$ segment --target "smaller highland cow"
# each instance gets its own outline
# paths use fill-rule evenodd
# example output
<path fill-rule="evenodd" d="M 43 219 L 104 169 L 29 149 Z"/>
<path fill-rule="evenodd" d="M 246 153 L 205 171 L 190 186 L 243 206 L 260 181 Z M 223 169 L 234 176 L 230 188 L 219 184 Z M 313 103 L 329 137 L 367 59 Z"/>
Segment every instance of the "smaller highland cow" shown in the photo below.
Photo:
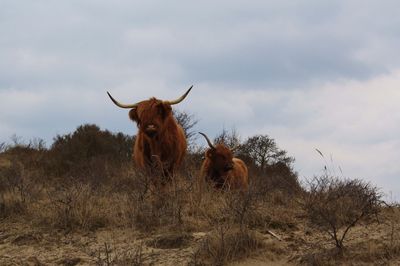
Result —
<path fill-rule="evenodd" d="M 232 152 L 228 147 L 223 144 L 218 144 L 214 146 L 208 138 L 204 133 L 199 132 L 206 140 L 210 148 L 205 152 L 205 159 L 202 165 L 201 170 L 201 182 L 205 181 L 204 180 L 213 182 L 214 186 L 219 189 L 235 189 L 248 190 L 248 170 L 245 164 L 242 160 L 233 157 Z"/>

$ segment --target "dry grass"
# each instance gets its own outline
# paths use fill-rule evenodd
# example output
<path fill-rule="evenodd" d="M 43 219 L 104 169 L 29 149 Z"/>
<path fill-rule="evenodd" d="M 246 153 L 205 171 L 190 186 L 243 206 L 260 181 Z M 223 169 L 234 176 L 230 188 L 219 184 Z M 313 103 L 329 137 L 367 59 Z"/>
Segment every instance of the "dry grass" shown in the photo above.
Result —
<path fill-rule="evenodd" d="M 232 228 L 228 225 L 220 224 L 215 230 L 210 232 L 203 242 L 200 247 L 193 255 L 192 265 L 224 265 L 229 262 L 236 261 L 247 257 L 264 247 L 264 244 L 258 235 L 251 231 L 247 230 L 241 230 L 238 228 Z"/>
<path fill-rule="evenodd" d="M 145 265 L 145 257 L 143 253 L 143 249 L 141 245 L 136 246 L 128 250 L 122 250 L 122 251 L 112 247 L 109 243 L 104 243 L 104 248 L 99 249 L 95 264 L 95 265 L 100 266 L 120 265 L 123 266 L 138 266 Z"/>
<path fill-rule="evenodd" d="M 73 247 L 76 255 L 59 258 L 58 248 L 49 257 L 48 264 L 67 264 L 82 263 L 102 265 L 125 265 L 160 264 L 224 265 L 251 257 L 260 257 L 265 261 L 280 261 L 297 264 L 318 265 L 356 264 L 360 262 L 367 264 L 396 264 L 400 259 L 400 212 L 398 206 L 387 207 L 380 205 L 379 223 L 361 219 L 348 230 L 346 247 L 341 253 L 332 247 L 332 239 L 327 238 L 323 231 L 315 229 L 321 225 L 321 218 L 316 222 L 315 212 L 309 212 L 302 207 L 311 194 L 302 190 L 287 166 L 277 165 L 271 168 L 273 178 L 264 172 L 251 170 L 249 191 L 245 193 L 234 191 L 219 191 L 210 186 L 200 186 L 197 179 L 201 154 L 191 154 L 183 169 L 169 185 L 155 188 L 149 176 L 134 170 L 125 149 L 110 149 L 109 144 L 128 142 L 123 136 L 115 140 L 107 133 L 107 140 L 103 147 L 101 138 L 95 146 L 87 144 L 80 151 L 81 137 L 74 143 L 69 143 L 66 138 L 58 138 L 57 146 L 50 153 L 51 159 L 42 150 L 26 147 L 10 150 L 4 149 L 0 156 L 0 245 L 5 246 L 0 252 L 0 264 L 9 263 L 22 264 L 29 260 L 46 261 L 45 254 L 55 247 L 59 247 L 69 253 Z M 333 203 L 332 209 L 345 222 L 358 212 L 350 212 L 352 208 L 345 208 L 350 201 L 346 198 L 339 209 L 334 209 L 336 201 L 328 201 Z M 119 230 L 124 232 L 112 243 L 100 236 L 102 232 L 114 233 Z M 326 206 L 322 192 L 321 201 L 310 201 L 312 206 L 324 211 Z M 102 155 L 95 158 L 86 158 L 85 149 L 93 150 Z M 19 257 L 23 252 L 38 251 L 26 259 Z M 115 158 L 122 150 L 124 155 L 122 162 Z M 1 252 L 11 253 L 16 260 Z M 135 237 L 125 236 L 130 231 Z M 344 229 L 338 227 L 337 232 L 341 233 Z M 93 128 L 84 128 L 92 133 Z M 57 149 L 62 150 L 54 156 Z"/>
<path fill-rule="evenodd" d="M 189 233 L 183 232 L 168 232 L 167 234 L 154 236 L 154 238 L 146 242 L 146 245 L 152 247 L 160 249 L 174 249 L 179 248 L 186 247 L 190 244 L 190 240 L 194 239 L 193 238 Z"/>
<path fill-rule="evenodd" d="M 109 223 L 107 219 L 108 216 L 105 208 L 108 204 L 105 198 L 87 184 L 77 184 L 65 185 L 53 188 L 46 191 L 47 198 L 42 203 L 37 206 L 36 214 L 39 222 L 50 225 L 56 228 L 63 229 L 68 231 L 76 229 L 91 230 L 103 227 Z"/>

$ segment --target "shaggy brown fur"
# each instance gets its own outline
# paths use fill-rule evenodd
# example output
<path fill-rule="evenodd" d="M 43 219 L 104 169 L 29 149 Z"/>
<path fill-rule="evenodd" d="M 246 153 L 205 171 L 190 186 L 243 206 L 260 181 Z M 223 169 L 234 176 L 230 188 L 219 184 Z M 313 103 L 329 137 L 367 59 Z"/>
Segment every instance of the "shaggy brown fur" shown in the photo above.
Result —
<path fill-rule="evenodd" d="M 222 144 L 218 144 L 213 148 L 208 149 L 205 154 L 205 159 L 202 165 L 201 170 L 201 179 L 208 181 L 212 181 L 216 188 L 237 189 L 248 190 L 248 171 L 246 166 L 244 162 L 237 158 L 233 158 L 232 152 L 229 148 Z"/>
<path fill-rule="evenodd" d="M 129 117 L 136 122 L 139 130 L 135 142 L 133 152 L 133 157 L 137 167 L 147 171 L 147 173 L 154 177 L 162 176 L 168 179 L 164 179 L 154 178 L 155 183 L 165 183 L 165 181 L 170 180 L 173 175 L 175 170 L 180 166 L 186 153 L 187 145 L 186 137 L 183 128 L 177 122 L 173 116 L 171 105 L 177 104 L 184 100 L 191 90 L 193 86 L 191 86 L 182 96 L 177 99 L 170 101 L 165 101 L 154 98 L 136 103 L 132 104 L 124 104 L 120 103 L 112 97 L 110 93 L 106 92 L 114 104 L 122 108 L 132 108 L 129 112 Z"/>
<path fill-rule="evenodd" d="M 162 170 L 163 176 L 168 178 L 172 176 L 174 172 L 181 164 L 186 153 L 187 145 L 186 138 L 183 129 L 176 121 L 172 114 L 172 109 L 170 105 L 156 98 L 152 98 L 148 100 L 140 102 L 137 107 L 130 110 L 129 117 L 136 122 L 139 129 L 136 138 L 134 146 L 133 157 L 136 164 L 139 168 L 146 169 L 153 173 L 156 170 Z"/>

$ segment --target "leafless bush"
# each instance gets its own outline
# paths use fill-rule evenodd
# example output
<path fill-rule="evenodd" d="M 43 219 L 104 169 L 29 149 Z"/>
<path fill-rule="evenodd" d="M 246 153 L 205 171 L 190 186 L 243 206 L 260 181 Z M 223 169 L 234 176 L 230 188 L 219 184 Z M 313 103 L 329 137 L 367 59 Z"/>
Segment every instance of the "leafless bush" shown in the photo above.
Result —
<path fill-rule="evenodd" d="M 308 191 L 305 195 L 303 208 L 306 212 L 311 223 L 318 228 L 328 234 L 335 244 L 338 249 L 342 250 L 345 238 L 350 229 L 355 226 L 361 221 L 376 218 L 382 202 L 381 197 L 382 197 L 377 188 L 364 181 L 356 179 L 341 179 L 326 175 L 313 178 L 308 184 Z"/>
<path fill-rule="evenodd" d="M 50 219 L 50 223 L 59 228 L 68 231 L 78 228 L 87 229 L 91 230 L 96 228 L 103 227 L 107 222 L 107 218 L 104 211 L 104 207 L 100 205 L 96 198 L 96 194 L 89 185 L 80 183 L 72 183 L 67 184 L 61 184 L 50 191 L 48 191 L 48 195 L 50 202 L 47 208 L 48 212 L 43 212 L 43 215 L 49 215 L 49 217 L 44 217 Z"/>
<path fill-rule="evenodd" d="M 44 140 L 34 139 L 26 143 L 22 141 L 20 137 L 14 136 L 12 138 L 13 144 L 2 144 L 0 148 L 0 207 L 3 211 L 0 215 L 4 217 L 15 213 L 22 214 L 27 210 L 27 204 L 36 199 L 42 189 L 42 183 L 38 182 L 43 176 L 43 168 L 41 164 L 45 150 Z"/>
<path fill-rule="evenodd" d="M 40 190 L 40 186 L 34 183 L 32 179 L 32 174 L 30 170 L 25 168 L 23 164 L 18 160 L 14 158 L 10 160 L 4 158 L 0 158 L 0 209 L 2 210 L 0 216 L 5 217 L 17 213 L 21 214 L 26 210 L 28 201 L 30 201 L 37 196 Z"/>
<path fill-rule="evenodd" d="M 26 205 L 21 202 L 19 198 L 14 194 L 7 193 L 3 192 L 1 192 L 0 199 L 0 219 L 2 218 L 6 218 L 16 214 L 23 214 L 26 210 Z"/>
<path fill-rule="evenodd" d="M 144 257 L 142 245 L 138 245 L 129 250 L 121 251 L 115 248 L 112 248 L 112 246 L 106 242 L 104 245 L 104 249 L 99 249 L 97 258 L 96 263 L 97 266 L 108 266 L 112 265 L 129 266 L 139 266 L 144 265 L 145 259 L 145 255 Z"/>
<path fill-rule="evenodd" d="M 250 137 L 242 144 L 239 152 L 243 156 L 246 163 L 253 164 L 256 166 L 259 171 L 264 172 L 267 168 L 268 165 L 272 165 L 279 162 L 283 163 L 289 166 L 294 160 L 294 158 L 287 155 L 287 151 L 279 149 L 277 145 L 275 140 L 271 138 L 267 135 L 256 135 L 251 137 Z"/>
<path fill-rule="evenodd" d="M 147 173 L 138 171 L 130 172 L 130 188 L 128 193 L 129 201 L 131 202 L 130 217 L 135 227 L 145 231 L 149 231 L 161 226 L 172 227 L 180 227 L 183 223 L 184 208 L 187 204 L 188 200 L 187 194 L 192 190 L 192 182 L 186 179 L 181 178 L 178 176 L 173 177 L 170 181 L 165 184 L 161 184 L 154 182 L 154 178 L 159 178 L 156 176 L 152 176 Z"/>
<path fill-rule="evenodd" d="M 191 265 L 225 265 L 229 262 L 234 261 L 248 257 L 251 253 L 264 247 L 262 240 L 253 232 L 248 230 L 241 230 L 237 228 L 231 227 L 233 225 L 225 224 L 219 224 L 214 231 L 208 234 L 208 235 L 202 243 L 200 247 L 193 255 Z"/>
<path fill-rule="evenodd" d="M 240 136 L 239 135 L 235 128 L 231 129 L 231 132 L 228 132 L 228 130 L 224 128 L 221 133 L 220 133 L 214 138 L 213 143 L 222 143 L 229 147 L 231 149 L 238 149 L 241 144 Z"/>
<path fill-rule="evenodd" d="M 399 224 L 400 218 L 400 206 L 395 204 L 393 204 L 390 208 L 388 215 L 388 221 L 390 229 L 389 231 L 388 238 L 388 242 L 384 244 L 384 249 L 385 257 L 389 259 L 395 258 L 396 257 L 400 255 L 400 222 Z"/>
<path fill-rule="evenodd" d="M 166 249 L 183 248 L 188 246 L 190 242 L 193 238 L 192 235 L 191 235 L 186 232 L 168 232 L 168 233 L 158 236 L 153 239 L 146 241 L 146 245 L 152 247 L 160 249 Z"/>
<path fill-rule="evenodd" d="M 183 129 L 188 143 L 189 149 L 190 151 L 193 146 L 194 146 L 194 142 L 196 138 L 196 133 L 193 128 L 197 125 L 198 121 L 198 120 L 194 115 L 184 111 L 180 111 L 175 109 L 174 111 L 173 109 L 173 114 L 179 125 L 180 124 L 181 125 Z"/>
<path fill-rule="evenodd" d="M 190 206 L 190 214 L 198 218 L 195 220 L 202 222 L 212 228 L 221 223 L 231 224 L 236 226 L 241 229 L 249 229 L 272 230 L 276 228 L 285 229 L 293 228 L 295 223 L 295 216 L 299 209 L 292 196 L 272 188 L 267 191 L 253 183 L 250 186 L 248 191 L 233 190 L 227 191 L 216 190 L 211 184 L 205 183 L 200 190 L 196 189 L 186 196 L 193 197 Z"/>
<path fill-rule="evenodd" d="M 258 204 L 258 199 L 259 195 L 255 191 L 253 187 L 249 187 L 251 188 L 247 191 L 230 191 L 226 193 L 225 198 L 226 196 L 225 207 L 223 212 L 228 214 L 230 218 L 232 223 L 237 224 L 242 231 L 247 228 L 254 215 L 256 215 Z"/>
<path fill-rule="evenodd" d="M 28 187 L 30 186 L 28 178 L 27 178 L 23 164 L 14 160 L 10 162 L 10 166 L 6 168 L 3 168 L 1 172 L 4 189 L 8 190 L 13 193 L 17 194 L 19 197 L 21 202 L 25 203 L 28 195 Z"/>
<path fill-rule="evenodd" d="M 399 232 L 400 226 L 399 222 L 400 218 L 399 208 L 394 205 L 387 205 L 380 206 L 379 223 L 375 224 L 373 228 L 365 227 L 358 227 L 357 238 L 356 233 L 350 242 L 350 239 L 346 245 L 345 252 L 337 248 L 332 249 L 328 248 L 315 248 L 318 246 L 320 247 L 322 243 L 313 243 L 310 252 L 302 255 L 299 260 L 300 264 L 311 265 L 396 265 L 400 255 L 400 236 Z M 360 237 L 361 232 L 365 233 Z"/>

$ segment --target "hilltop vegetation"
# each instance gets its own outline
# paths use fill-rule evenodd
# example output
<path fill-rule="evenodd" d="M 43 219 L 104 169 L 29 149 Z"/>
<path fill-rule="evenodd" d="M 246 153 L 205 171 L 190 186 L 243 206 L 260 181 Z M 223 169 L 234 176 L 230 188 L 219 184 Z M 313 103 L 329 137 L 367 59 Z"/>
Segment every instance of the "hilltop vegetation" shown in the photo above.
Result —
<path fill-rule="evenodd" d="M 56 136 L 52 145 L 47 148 L 40 139 L 24 143 L 15 139 L 12 144 L 0 144 L 0 245 L 0 264 L 43 263 L 71 265 L 81 264 L 106 265 L 172 265 L 223 265 L 241 261 L 246 264 L 259 262 L 264 263 L 327 265 L 346 264 L 394 264 L 400 262 L 399 208 L 395 205 L 389 206 L 382 201 L 382 195 L 378 188 L 362 180 L 346 179 L 330 175 L 328 171 L 323 175 L 310 178 L 307 184 L 301 185 L 292 165 L 294 160 L 286 151 L 279 148 L 274 139 L 266 135 L 256 135 L 241 141 L 235 131 L 229 132 L 224 130 L 213 140 L 237 148 L 236 156 L 244 160 L 249 167 L 250 175 L 250 188 L 247 193 L 217 191 L 210 187 L 203 191 L 199 189 L 197 179 L 204 152 L 196 143 L 193 129 L 196 122 L 190 115 L 179 113 L 175 115 L 185 130 L 189 140 L 189 151 L 183 168 L 172 183 L 163 189 L 151 186 L 150 177 L 132 167 L 132 145 L 134 137 L 101 129 L 95 125 L 82 125 L 70 134 Z"/>

